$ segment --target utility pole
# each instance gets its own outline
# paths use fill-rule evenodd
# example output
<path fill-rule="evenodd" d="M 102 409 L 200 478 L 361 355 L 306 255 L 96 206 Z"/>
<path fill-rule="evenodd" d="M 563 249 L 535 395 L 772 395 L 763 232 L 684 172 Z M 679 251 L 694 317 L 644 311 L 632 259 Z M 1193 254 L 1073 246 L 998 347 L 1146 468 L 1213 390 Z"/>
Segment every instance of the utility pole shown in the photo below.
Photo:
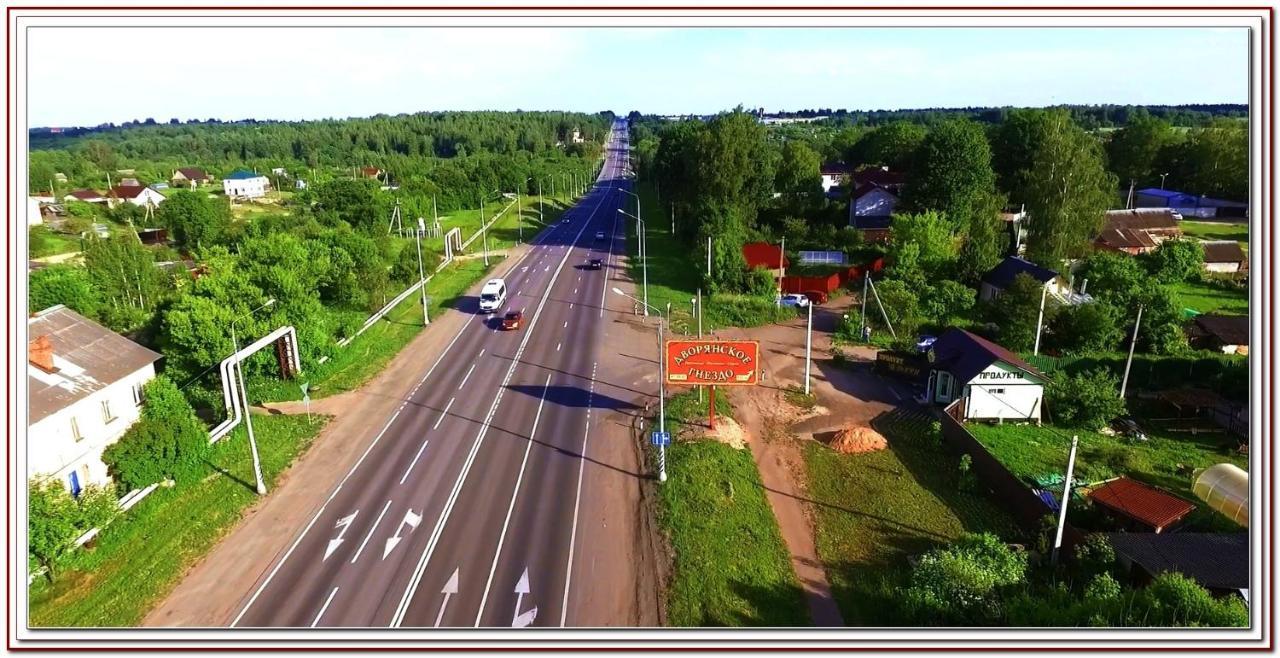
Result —
<path fill-rule="evenodd" d="M 708 235 L 707 242 L 707 260 L 706 275 L 709 281 L 711 277 L 712 257 L 712 237 Z"/>
<path fill-rule="evenodd" d="M 487 237 L 487 232 L 485 226 L 483 194 L 480 200 L 480 219 L 482 235 L 484 266 L 489 267 Z"/>
<path fill-rule="evenodd" d="M 1132 209 L 1133 207 L 1134 190 L 1135 186 L 1135 180 L 1131 179 L 1129 191 L 1126 206 L 1127 209 Z"/>
<path fill-rule="evenodd" d="M 1139 330 L 1143 308 L 1143 306 L 1139 305 L 1133 333 L 1120 389 L 1119 394 L 1122 401 L 1125 396 L 1127 385 Z"/>
<path fill-rule="evenodd" d="M 810 392 L 811 354 L 812 332 L 813 307 L 814 305 L 811 300 L 807 305 L 808 309 L 808 315 L 806 337 L 805 383 L 804 391 L 807 396 Z"/>
<path fill-rule="evenodd" d="M 1064 486 L 1054 544 L 1051 555 L 1051 564 L 1056 566 L 1058 563 L 1067 510 L 1072 487 L 1073 470 L 1078 444 L 1078 436 L 1073 436 Z"/>
<path fill-rule="evenodd" d="M 779 274 L 777 288 L 776 306 L 781 307 L 782 286 L 782 282 L 785 275 L 785 235 L 781 240 L 779 260 Z"/>
<path fill-rule="evenodd" d="M 543 197 L 542 192 L 541 181 L 539 178 L 538 183 L 539 209 L 539 223 L 544 225 L 543 210 Z"/>
<path fill-rule="evenodd" d="M 674 202 L 671 206 L 671 235 L 675 236 L 674 235 L 675 229 L 675 221 Z"/>
<path fill-rule="evenodd" d="M 861 300 L 861 317 L 859 335 L 860 340 L 866 333 L 867 324 L 865 308 L 868 294 L 869 276 L 869 269 L 864 275 L 864 287 Z"/>
<path fill-rule="evenodd" d="M 420 280 L 419 285 L 421 293 L 421 301 L 423 310 L 424 326 L 429 325 L 428 309 L 427 300 L 425 292 L 425 280 L 421 248 L 421 238 L 422 234 L 425 230 L 425 221 L 420 218 L 418 230 L 415 232 Z"/>
<path fill-rule="evenodd" d="M 1044 317 L 1044 312 L 1048 286 L 1042 287 L 1042 297 L 1040 301 L 1036 330 L 1033 354 L 1038 355 L 1041 339 L 1042 326 Z"/>
<path fill-rule="evenodd" d="M 873 284 L 870 284 L 870 289 L 877 303 L 878 308 L 881 310 L 882 316 L 886 323 L 886 325 L 890 332 L 892 337 L 896 340 L 897 338 L 896 333 L 893 328 L 887 315 L 887 313 L 880 298 Z"/>

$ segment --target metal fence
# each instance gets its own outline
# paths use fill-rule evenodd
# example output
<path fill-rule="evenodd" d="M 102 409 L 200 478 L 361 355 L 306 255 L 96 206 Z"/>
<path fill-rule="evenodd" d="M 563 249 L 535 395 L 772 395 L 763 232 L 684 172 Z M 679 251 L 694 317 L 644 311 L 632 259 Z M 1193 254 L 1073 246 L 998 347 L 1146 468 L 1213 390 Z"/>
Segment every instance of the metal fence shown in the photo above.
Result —
<path fill-rule="evenodd" d="M 806 265 L 843 265 L 845 262 L 845 254 L 841 251 L 800 251 L 800 263 Z"/>

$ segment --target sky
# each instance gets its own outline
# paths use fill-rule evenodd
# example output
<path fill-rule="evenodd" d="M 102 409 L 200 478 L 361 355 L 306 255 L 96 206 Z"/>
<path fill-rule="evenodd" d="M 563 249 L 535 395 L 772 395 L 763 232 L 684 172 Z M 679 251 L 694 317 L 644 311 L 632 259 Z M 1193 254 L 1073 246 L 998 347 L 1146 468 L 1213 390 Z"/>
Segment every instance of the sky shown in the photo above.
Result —
<path fill-rule="evenodd" d="M 1248 103 L 1248 31 L 1244 28 L 490 28 L 191 28 L 41 27 L 28 31 L 28 122 L 30 126 L 75 126 L 143 119 L 312 119 L 441 110 L 547 110 L 641 112 L 662 114 L 711 113 L 741 105 L 774 111 L 811 108 L 886 109 L 1006 105 Z M 122 43 L 149 54 L 145 63 L 111 62 L 110 74 L 93 71 L 104 53 L 120 53 Z"/>

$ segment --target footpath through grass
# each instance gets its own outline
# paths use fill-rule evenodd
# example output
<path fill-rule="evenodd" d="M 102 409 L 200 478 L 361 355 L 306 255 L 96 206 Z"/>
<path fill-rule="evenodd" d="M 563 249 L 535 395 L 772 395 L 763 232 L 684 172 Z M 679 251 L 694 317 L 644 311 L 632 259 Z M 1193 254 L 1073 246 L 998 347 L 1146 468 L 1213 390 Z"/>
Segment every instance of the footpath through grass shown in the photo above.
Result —
<path fill-rule="evenodd" d="M 209 476 L 199 483 L 176 488 L 159 488 L 137 506 L 111 523 L 99 534 L 92 549 L 76 551 L 51 586 L 39 578 L 30 587 L 30 625 L 44 627 L 89 627 L 134 626 L 178 583 L 184 572 L 202 558 L 239 520 L 245 508 L 258 500 L 247 439 L 242 427 L 214 446 L 209 458 Z M 269 488 L 273 488 L 282 472 L 307 448 L 328 419 L 317 415 L 309 425 L 305 416 L 254 416 L 254 428 L 262 462 L 263 474 Z"/>
<path fill-rule="evenodd" d="M 648 257 L 648 304 L 664 311 L 671 304 L 671 325 L 676 335 L 697 335 L 697 322 L 691 302 L 704 282 L 705 252 L 672 234 L 669 207 L 665 211 L 650 183 L 643 183 L 636 186 L 645 223 Z M 794 319 L 799 312 L 794 308 L 776 306 L 774 300 L 738 294 L 718 294 L 713 297 L 703 290 L 703 301 L 706 306 L 702 329 L 707 333 L 729 327 L 751 327 Z M 635 296 L 643 298 L 644 271 L 643 262 L 637 255 L 638 244 L 635 219 L 619 215 L 626 226 L 629 276 L 635 284 Z M 635 200 L 629 197 L 623 208 L 628 213 L 635 215 Z"/>
<path fill-rule="evenodd" d="M 873 426 L 887 438 L 889 448 L 876 452 L 846 455 L 834 451 L 815 441 L 806 442 L 805 455 L 809 477 L 808 489 L 816 512 L 816 544 L 846 624 L 853 626 L 901 626 L 904 618 L 898 608 L 900 591 L 909 576 L 908 557 L 952 541 L 967 532 L 989 531 L 1006 538 L 1017 536 L 1014 521 L 979 488 L 962 485 L 958 459 L 950 454 L 931 430 L 932 418 L 895 412 L 876 421 Z"/>
<path fill-rule="evenodd" d="M 667 594 L 668 625 L 682 627 L 705 626 L 803 626 L 809 623 L 803 596 L 751 454 L 711 440 L 679 441 L 667 449 L 668 481 L 657 486 L 660 499 L 659 522 L 667 534 L 674 553 L 674 567 Z M 674 396 L 668 403 L 668 418 L 672 428 L 697 426 L 706 415 L 705 404 L 698 405 L 696 391 Z M 718 413 L 728 414 L 732 410 L 722 394 L 717 401 Z"/>

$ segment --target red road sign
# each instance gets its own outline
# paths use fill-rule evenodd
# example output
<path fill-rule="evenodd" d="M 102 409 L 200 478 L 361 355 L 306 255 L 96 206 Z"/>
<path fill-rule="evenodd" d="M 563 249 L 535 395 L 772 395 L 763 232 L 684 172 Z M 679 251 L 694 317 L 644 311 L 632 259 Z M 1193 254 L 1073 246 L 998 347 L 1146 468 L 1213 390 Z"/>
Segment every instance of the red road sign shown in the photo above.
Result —
<path fill-rule="evenodd" d="M 759 345 L 757 341 L 709 340 L 670 340 L 666 342 L 665 361 L 666 380 L 667 384 L 724 386 L 737 385 L 754 385 L 758 383 Z"/>

